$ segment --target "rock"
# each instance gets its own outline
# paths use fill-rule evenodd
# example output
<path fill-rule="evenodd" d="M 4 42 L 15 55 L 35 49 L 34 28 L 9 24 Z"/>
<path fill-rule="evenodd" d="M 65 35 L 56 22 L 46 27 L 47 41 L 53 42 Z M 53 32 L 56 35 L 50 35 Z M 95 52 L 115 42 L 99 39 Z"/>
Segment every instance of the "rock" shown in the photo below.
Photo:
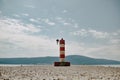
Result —
<path fill-rule="evenodd" d="M 0 76 L 2 76 L 1 72 L 0 71 Z"/>
<path fill-rule="evenodd" d="M 10 80 L 8 79 L 3 79 L 6 80 Z"/>

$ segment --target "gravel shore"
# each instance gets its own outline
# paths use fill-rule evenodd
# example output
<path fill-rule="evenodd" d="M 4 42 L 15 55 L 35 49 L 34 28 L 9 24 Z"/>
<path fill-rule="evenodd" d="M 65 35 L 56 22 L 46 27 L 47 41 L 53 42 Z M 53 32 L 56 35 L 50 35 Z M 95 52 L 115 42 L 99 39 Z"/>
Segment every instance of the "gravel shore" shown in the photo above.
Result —
<path fill-rule="evenodd" d="M 110 67 L 96 66 L 80 65 L 73 65 L 69 67 L 55 67 L 52 65 L 35 65 L 31 66 L 0 66 L 0 80 L 120 80 L 120 67 Z"/>

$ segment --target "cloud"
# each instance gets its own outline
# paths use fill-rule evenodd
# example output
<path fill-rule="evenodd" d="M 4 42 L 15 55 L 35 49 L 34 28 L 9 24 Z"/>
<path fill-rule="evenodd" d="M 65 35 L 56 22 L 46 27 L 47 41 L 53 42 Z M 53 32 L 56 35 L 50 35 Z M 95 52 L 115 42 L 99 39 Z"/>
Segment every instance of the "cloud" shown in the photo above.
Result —
<path fill-rule="evenodd" d="M 87 48 L 85 52 L 84 51 L 85 55 L 86 55 L 96 58 L 102 58 L 107 59 L 120 60 L 119 58 L 120 56 L 119 52 L 120 54 L 120 49 L 119 51 L 120 46 L 118 45 L 103 45 L 105 46 L 101 46 L 93 48 Z"/>
<path fill-rule="evenodd" d="M 69 28 L 72 24 L 68 22 L 64 22 L 63 25 L 65 26 L 69 26 Z"/>
<path fill-rule="evenodd" d="M 92 34 L 93 37 L 98 38 L 105 38 L 109 36 L 110 35 L 106 32 L 102 32 L 94 30 L 88 30 L 89 33 Z"/>
<path fill-rule="evenodd" d="M 119 52 L 120 54 L 120 45 L 119 47 L 120 41 L 120 34 L 119 30 L 118 30 L 114 32 L 109 32 L 109 33 L 107 32 L 99 31 L 91 29 L 87 30 L 85 29 L 81 29 L 73 32 L 70 32 L 70 34 L 78 37 L 78 36 L 85 37 L 91 37 L 91 36 L 95 39 L 92 41 L 97 40 L 101 40 L 101 43 L 97 43 L 96 45 L 92 45 L 91 43 L 90 46 L 86 46 L 89 45 L 89 43 L 87 44 L 81 45 L 78 43 L 77 43 L 78 45 L 74 46 L 74 44 L 72 49 L 76 50 L 74 51 L 70 51 L 73 52 L 77 51 L 76 54 L 78 51 L 78 54 L 87 56 L 97 58 L 103 58 L 107 59 L 120 60 L 119 58 L 120 56 Z M 106 43 L 104 44 L 100 44 L 102 43 Z"/>
<path fill-rule="evenodd" d="M 68 11 L 67 10 L 63 10 L 62 14 L 63 13 L 67 13 Z"/>
<path fill-rule="evenodd" d="M 41 31 L 41 29 L 35 28 L 35 26 L 31 24 L 24 24 L 19 21 L 19 20 L 12 19 L 6 18 L 8 19 L 4 19 L 0 20 L 0 24 L 1 28 L 0 26 L 2 32 L 5 31 L 3 32 L 10 33 L 19 33 L 32 32 L 37 32 Z"/>
<path fill-rule="evenodd" d="M 63 24 L 65 23 L 69 23 L 67 22 L 66 21 L 64 18 L 60 17 L 56 17 L 55 20 L 61 24 L 65 25 Z"/>
<path fill-rule="evenodd" d="M 82 55 L 95 58 L 100 58 L 104 59 L 102 58 L 106 59 L 119 60 L 120 60 L 119 58 L 120 56 L 119 52 L 120 54 L 120 45 L 118 44 L 113 44 L 115 45 L 111 44 L 105 45 L 100 45 L 98 44 L 97 46 L 93 46 L 91 45 L 90 47 L 86 45 L 89 45 L 84 43 L 80 42 L 82 43 L 74 42 L 67 42 L 70 44 L 66 44 L 66 49 L 67 47 L 66 52 L 66 54 L 70 55 L 73 54 Z"/>
<path fill-rule="evenodd" d="M 2 12 L 3 11 L 0 11 L 0 15 Z"/>
<path fill-rule="evenodd" d="M 64 18 L 60 17 L 56 17 L 55 19 L 58 20 L 62 20 Z"/>
<path fill-rule="evenodd" d="M 119 29 L 118 31 L 111 33 L 110 40 L 109 39 L 109 44 L 120 44 L 120 34 Z"/>
<path fill-rule="evenodd" d="M 83 55 L 80 53 L 86 49 L 83 47 L 84 45 L 84 43 L 82 43 L 78 42 L 80 43 L 72 41 L 68 41 L 66 45 L 67 50 L 66 48 L 66 54 L 69 55 L 74 54 Z"/>
<path fill-rule="evenodd" d="M 31 8 L 35 8 L 35 6 L 33 5 L 25 5 L 25 7 Z"/>
<path fill-rule="evenodd" d="M 82 36 L 86 37 L 88 32 L 84 29 L 83 29 L 73 32 L 70 33 L 76 36 Z"/>
<path fill-rule="evenodd" d="M 48 22 L 48 24 L 52 26 L 56 24 L 53 22 Z"/>
<path fill-rule="evenodd" d="M 15 19 L 6 18 L 4 19 L 0 19 L 0 57 L 31 57 L 48 56 L 59 56 L 59 47 L 60 46 L 56 45 L 56 38 L 51 38 L 47 36 L 39 34 L 40 35 L 36 35 L 33 33 L 40 33 L 42 29 L 40 28 L 42 27 L 35 26 L 32 24 L 25 24 L 21 22 L 20 21 Z M 98 39 L 101 38 L 103 39 L 108 38 L 108 41 L 106 41 L 110 44 L 105 44 L 101 45 L 97 44 L 97 46 L 92 46 L 94 45 L 86 46 L 89 45 L 83 42 L 85 41 L 81 42 L 77 41 L 72 41 L 66 40 L 66 55 L 76 54 L 79 55 L 83 55 L 92 57 L 97 58 L 105 58 L 110 59 L 119 60 L 120 54 L 120 45 L 119 47 L 120 39 L 119 37 L 120 33 L 118 29 L 118 31 L 111 33 L 99 31 L 91 29 L 87 30 L 85 29 L 76 30 L 78 31 L 74 33 L 75 37 L 76 36 L 85 36 L 83 37 L 91 36 Z M 98 35 L 99 37 L 99 38 L 97 37 Z M 115 36 L 114 34 L 115 33 Z"/>
<path fill-rule="evenodd" d="M 108 37 L 109 37 L 109 33 L 105 32 L 101 32 L 96 30 L 91 29 L 87 30 L 85 29 L 81 29 L 73 32 L 70 32 L 71 35 L 79 36 L 88 37 L 86 36 L 91 36 L 97 39 L 101 39 L 99 38 L 103 39 L 102 38 L 104 39 Z"/>
<path fill-rule="evenodd" d="M 18 18 L 21 16 L 17 14 L 12 15 Z"/>
<path fill-rule="evenodd" d="M 115 32 L 111 35 L 117 36 L 119 34 Z"/>
<path fill-rule="evenodd" d="M 65 27 L 69 27 L 69 29 L 74 29 L 72 30 L 79 28 L 78 22 L 77 24 L 76 21 L 74 19 L 70 18 L 57 17 L 55 17 L 55 22 L 56 20 L 57 24 L 59 24 Z"/>
<path fill-rule="evenodd" d="M 26 13 L 22 13 L 23 16 L 28 16 L 30 15 Z"/>
<path fill-rule="evenodd" d="M 120 36 L 120 30 L 118 28 L 118 30 L 110 34 L 116 37 L 120 37 L 119 34 Z"/>
<path fill-rule="evenodd" d="M 120 44 L 120 38 L 110 38 L 109 43 L 110 44 Z"/>
<path fill-rule="evenodd" d="M 79 26 L 76 22 L 73 27 L 76 28 L 80 27 Z"/>
<path fill-rule="evenodd" d="M 106 39 L 106 43 L 112 45 L 116 45 L 120 44 L 120 34 L 119 29 L 113 32 L 110 32 L 106 34 L 103 35 L 107 36 L 103 38 Z M 107 33 L 105 32 L 104 32 L 102 33 Z"/>
<path fill-rule="evenodd" d="M 48 19 L 43 19 L 44 22 L 51 26 L 54 26 L 56 24 Z"/>
<path fill-rule="evenodd" d="M 33 57 L 42 56 L 53 55 L 53 56 L 55 55 L 57 50 L 56 48 L 55 39 L 52 39 L 47 36 L 39 35 L 34 35 L 33 33 L 39 32 L 42 30 L 38 27 L 36 27 L 32 24 L 25 24 L 20 22 L 19 20 L 6 18 L 7 19 L 0 19 L 0 56 L 3 57 L 30 57 L 35 56 Z"/>
<path fill-rule="evenodd" d="M 40 23 L 38 22 L 40 21 L 32 18 L 28 19 L 32 22 Z"/>
<path fill-rule="evenodd" d="M 9 37 L 13 37 L 20 38 L 18 37 L 16 36 L 19 35 L 17 36 L 23 35 L 27 35 L 27 33 L 33 33 L 41 31 L 41 29 L 36 28 L 34 25 L 30 24 L 26 24 L 26 25 L 22 23 L 18 20 L 12 19 L 6 18 L 8 19 L 1 19 L 0 22 L 0 37 L 1 35 L 0 39 L 4 39 L 4 38 L 8 39 Z"/>
<path fill-rule="evenodd" d="M 11 43 L 9 44 L 3 44 L 4 46 L 4 48 L 1 44 L 0 46 L 2 47 L 1 50 L 5 50 L 3 51 L 6 52 L 1 54 L 0 52 L 0 56 L 1 55 L 5 57 L 31 57 L 46 56 L 56 56 L 57 50 L 55 42 L 55 40 L 49 38 L 44 36 L 35 36 L 23 34 L 18 34 L 20 35 L 16 34 L 9 34 L 8 36 L 10 37 L 6 37 L 7 43 Z M 9 53 L 10 56 L 4 54 L 7 53 Z M 19 54 L 23 54 L 25 56 L 23 56 Z M 10 54 L 9 52 L 10 50 Z M 4 40 L 5 42 L 5 39 Z M 14 45 L 11 45 L 12 44 Z M 11 47 L 8 47 L 9 46 Z M 17 56 L 18 55 L 20 56 Z"/>

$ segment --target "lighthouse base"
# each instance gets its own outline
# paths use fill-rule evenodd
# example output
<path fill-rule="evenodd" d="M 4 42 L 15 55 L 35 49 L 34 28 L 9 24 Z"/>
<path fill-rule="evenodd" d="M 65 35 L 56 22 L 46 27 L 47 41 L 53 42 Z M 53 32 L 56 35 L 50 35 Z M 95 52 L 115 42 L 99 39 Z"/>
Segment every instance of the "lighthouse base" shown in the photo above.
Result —
<path fill-rule="evenodd" d="M 54 62 L 54 66 L 70 66 L 70 62 Z"/>

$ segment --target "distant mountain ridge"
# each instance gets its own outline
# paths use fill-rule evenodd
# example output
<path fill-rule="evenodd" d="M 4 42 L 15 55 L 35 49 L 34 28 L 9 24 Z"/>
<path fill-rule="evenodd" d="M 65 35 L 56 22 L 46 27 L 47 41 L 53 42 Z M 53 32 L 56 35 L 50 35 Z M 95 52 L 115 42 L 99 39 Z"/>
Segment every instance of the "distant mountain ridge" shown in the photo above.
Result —
<path fill-rule="evenodd" d="M 34 57 L 32 58 L 0 58 L 0 64 L 42 64 L 40 65 L 48 64 L 52 64 L 56 61 L 59 61 L 59 58 L 57 57 Z M 103 59 L 97 59 L 83 56 L 77 55 L 70 55 L 65 57 L 67 58 L 64 60 L 71 62 L 71 64 L 76 65 L 98 65 L 113 64 L 120 64 L 120 61 L 111 60 Z"/>

